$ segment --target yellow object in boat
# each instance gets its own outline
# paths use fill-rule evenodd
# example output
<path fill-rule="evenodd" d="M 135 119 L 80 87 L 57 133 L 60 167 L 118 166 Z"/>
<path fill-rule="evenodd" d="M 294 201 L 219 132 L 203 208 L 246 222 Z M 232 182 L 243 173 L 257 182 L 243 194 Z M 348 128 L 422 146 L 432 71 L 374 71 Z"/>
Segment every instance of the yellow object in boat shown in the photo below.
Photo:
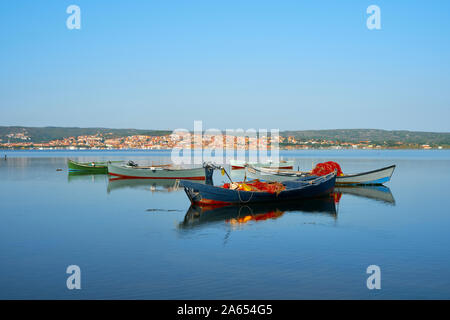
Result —
<path fill-rule="evenodd" d="M 252 190 L 250 186 L 249 186 L 244 183 L 240 184 L 239 185 L 239 189 L 242 190 L 246 191 L 250 191 Z"/>
<path fill-rule="evenodd" d="M 225 172 L 224 168 L 222 168 L 221 171 L 222 176 L 224 176 Z"/>

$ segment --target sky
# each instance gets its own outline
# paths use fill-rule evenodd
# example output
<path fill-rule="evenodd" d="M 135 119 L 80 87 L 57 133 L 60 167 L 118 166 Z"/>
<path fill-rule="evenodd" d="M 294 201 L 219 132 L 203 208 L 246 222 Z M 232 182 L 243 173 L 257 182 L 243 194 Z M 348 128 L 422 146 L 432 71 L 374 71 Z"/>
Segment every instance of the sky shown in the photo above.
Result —
<path fill-rule="evenodd" d="M 193 128 L 194 119 L 203 121 L 203 129 L 261 128 L 287 130 L 362 128 L 450 132 L 450 1 L 299 1 L 152 1 L 50 0 L 46 1 L 16 0 L 0 2 L 0 125 L 95 127 L 157 129 Z M 365 11 L 369 5 L 378 5 L 381 13 L 381 30 L 368 30 L 366 22 L 370 15 Z M 68 29 L 66 8 L 74 3 L 81 9 L 81 29 Z"/>

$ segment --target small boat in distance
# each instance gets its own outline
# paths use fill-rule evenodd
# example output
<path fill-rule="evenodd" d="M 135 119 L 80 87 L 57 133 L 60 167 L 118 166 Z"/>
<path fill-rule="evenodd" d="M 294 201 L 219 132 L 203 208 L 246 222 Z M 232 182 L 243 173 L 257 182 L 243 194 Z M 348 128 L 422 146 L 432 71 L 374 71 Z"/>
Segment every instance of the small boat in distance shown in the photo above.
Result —
<path fill-rule="evenodd" d="M 395 169 L 395 164 L 390 166 L 370 171 L 354 174 L 346 174 L 336 177 L 336 185 L 380 185 L 389 181 Z M 300 178 L 304 178 L 312 173 L 308 171 L 299 171 L 277 170 L 265 168 L 260 168 L 249 166 L 246 169 L 248 178 L 270 181 L 276 181 L 280 182 L 287 181 L 294 181 Z"/>
<path fill-rule="evenodd" d="M 265 191 L 258 191 L 245 189 L 243 190 L 228 188 L 224 186 L 217 186 L 206 184 L 201 184 L 189 181 L 181 181 L 180 185 L 184 187 L 186 193 L 192 204 L 201 205 L 225 205 L 285 201 L 319 197 L 329 194 L 332 192 L 335 185 L 336 173 L 334 172 L 330 174 L 315 178 L 295 181 L 287 181 L 278 185 L 282 187 L 275 192 Z M 252 182 L 248 182 L 243 186 L 249 186 Z"/>
<path fill-rule="evenodd" d="M 169 165 L 149 166 L 140 166 L 130 161 L 128 164 L 119 164 L 107 163 L 108 170 L 108 174 L 117 177 L 131 179 L 178 179 L 201 180 L 206 180 L 205 168 L 202 167 L 198 168 L 174 168 Z"/>
<path fill-rule="evenodd" d="M 91 173 L 106 174 L 108 169 L 107 168 L 107 162 L 77 162 L 70 159 L 68 159 L 68 164 L 69 172 L 78 172 Z"/>
<path fill-rule="evenodd" d="M 279 169 L 293 169 L 294 163 L 294 161 L 288 160 L 281 160 L 277 162 L 268 160 L 270 161 L 264 163 L 250 162 L 248 162 L 244 160 L 239 160 L 231 159 L 230 161 L 231 169 L 243 169 L 247 166 L 250 165 L 256 167 L 268 168 Z"/>

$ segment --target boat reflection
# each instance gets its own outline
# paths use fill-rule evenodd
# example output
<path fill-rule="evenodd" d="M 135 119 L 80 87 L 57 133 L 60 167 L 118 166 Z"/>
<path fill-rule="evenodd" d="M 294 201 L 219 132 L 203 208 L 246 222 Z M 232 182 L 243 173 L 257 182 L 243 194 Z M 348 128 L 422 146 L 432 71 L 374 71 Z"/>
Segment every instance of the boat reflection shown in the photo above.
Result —
<path fill-rule="evenodd" d="M 99 182 L 103 182 L 108 179 L 108 175 L 106 174 L 95 174 L 84 172 L 69 172 L 68 175 L 68 181 L 69 183 L 76 182 L 92 182 L 96 183 Z"/>
<path fill-rule="evenodd" d="M 107 194 L 114 190 L 125 189 L 139 189 L 148 190 L 152 192 L 170 192 L 174 191 L 179 190 L 178 184 L 177 180 L 173 179 L 137 179 L 115 178 L 109 179 L 107 190 Z"/>
<path fill-rule="evenodd" d="M 382 185 L 380 186 L 343 186 L 335 187 L 334 192 L 337 194 L 346 194 L 361 197 L 378 201 L 391 205 L 395 205 L 395 200 L 390 189 L 387 187 Z"/>
<path fill-rule="evenodd" d="M 337 214 L 334 197 L 323 197 L 325 198 L 306 199 L 301 201 L 291 202 L 267 203 L 256 203 L 244 205 L 210 206 L 201 206 L 191 205 L 186 214 L 184 220 L 177 226 L 181 229 L 189 229 L 204 226 L 212 223 L 223 222 L 231 225 L 242 224 L 252 221 L 254 222 L 280 218 L 285 212 L 299 212 L 306 213 L 321 214 L 336 218 Z"/>

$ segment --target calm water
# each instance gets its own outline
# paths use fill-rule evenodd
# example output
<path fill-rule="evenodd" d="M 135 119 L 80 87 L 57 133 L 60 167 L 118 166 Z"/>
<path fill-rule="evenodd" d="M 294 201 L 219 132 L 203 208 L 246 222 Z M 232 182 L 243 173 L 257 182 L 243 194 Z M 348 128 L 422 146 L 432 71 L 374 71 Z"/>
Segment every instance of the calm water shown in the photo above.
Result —
<path fill-rule="evenodd" d="M 339 190 L 343 193 L 337 205 L 332 201 L 311 202 L 285 207 L 249 208 L 204 212 L 193 211 L 183 190 L 174 190 L 171 183 L 157 184 L 149 181 L 109 182 L 106 175 L 69 176 L 66 167 L 67 156 L 78 160 L 129 159 L 143 163 L 162 162 L 170 158 L 168 152 L 0 152 L 0 298 L 30 299 L 103 299 L 107 298 L 136 299 L 299 299 L 358 298 L 363 299 L 450 298 L 450 211 L 447 205 L 450 187 L 450 151 L 435 151 L 310 151 L 281 153 L 286 158 L 295 158 L 300 169 L 309 169 L 314 161 L 337 160 L 346 173 L 368 170 L 392 164 L 398 165 L 388 189 L 379 188 Z M 82 275 L 82 290 L 67 290 L 66 285 L 66 267 L 74 264 L 80 266 Z M 366 267 L 373 264 L 381 267 L 381 290 L 368 290 L 366 286 Z M 240 223 L 232 223 L 250 213 L 261 219 Z M 215 182 L 220 183 L 226 179 L 216 174 Z M 2 160 L 5 153 L 9 160 Z"/>

